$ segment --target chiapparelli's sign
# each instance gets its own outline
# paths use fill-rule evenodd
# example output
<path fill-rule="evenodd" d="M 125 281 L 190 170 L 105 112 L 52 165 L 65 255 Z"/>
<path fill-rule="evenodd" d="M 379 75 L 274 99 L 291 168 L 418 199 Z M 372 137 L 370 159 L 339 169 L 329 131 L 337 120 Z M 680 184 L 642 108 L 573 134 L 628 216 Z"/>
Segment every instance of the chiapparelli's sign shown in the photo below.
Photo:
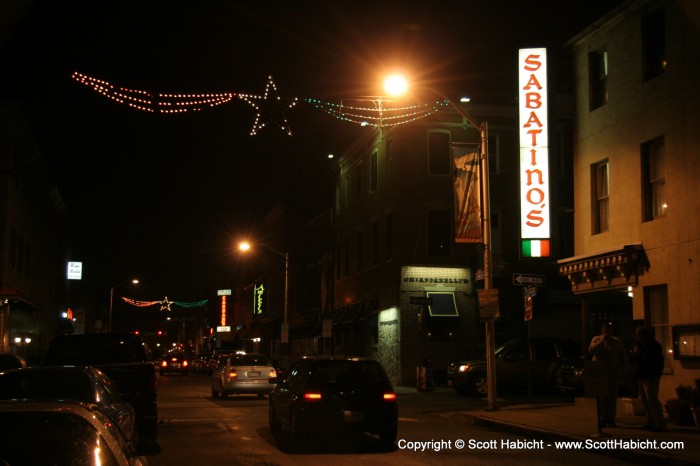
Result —
<path fill-rule="evenodd" d="M 404 283 L 431 283 L 454 284 L 465 284 L 469 283 L 469 278 L 451 278 L 443 277 L 445 278 L 435 277 L 404 277 L 403 280 Z"/>

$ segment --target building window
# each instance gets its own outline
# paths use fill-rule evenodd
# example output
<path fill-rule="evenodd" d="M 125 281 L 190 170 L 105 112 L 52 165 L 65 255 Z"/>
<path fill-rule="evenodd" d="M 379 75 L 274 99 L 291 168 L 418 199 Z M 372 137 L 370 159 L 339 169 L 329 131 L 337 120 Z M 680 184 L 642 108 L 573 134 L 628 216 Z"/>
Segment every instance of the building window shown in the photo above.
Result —
<path fill-rule="evenodd" d="M 428 172 L 432 175 L 450 175 L 451 164 L 450 141 L 450 133 L 446 131 L 437 130 L 428 132 Z"/>
<path fill-rule="evenodd" d="M 350 243 L 349 239 L 346 238 L 344 243 L 344 275 L 346 278 L 349 274 L 350 262 Z"/>
<path fill-rule="evenodd" d="M 393 165 L 394 147 L 393 140 L 390 138 L 386 140 L 385 148 L 386 170 L 386 177 L 390 177 L 392 175 Z"/>
<path fill-rule="evenodd" d="M 356 200 L 359 201 L 362 199 L 363 191 L 362 167 L 361 162 L 356 165 L 355 171 L 356 189 Z"/>
<path fill-rule="evenodd" d="M 336 250 L 335 262 L 336 276 L 336 280 L 340 279 L 341 275 L 341 246 L 342 245 L 338 244 Z"/>
<path fill-rule="evenodd" d="M 363 265 L 364 267 L 363 260 L 363 236 L 361 231 L 360 231 L 358 232 L 357 233 L 357 272 L 362 271 Z"/>
<path fill-rule="evenodd" d="M 597 51 L 590 52 L 588 57 L 589 61 L 589 109 L 592 110 L 596 109 L 607 103 L 608 98 L 607 89 L 607 80 L 608 72 L 607 53 L 606 49 Z"/>
<path fill-rule="evenodd" d="M 642 38 L 643 80 L 647 81 L 663 73 L 667 67 L 666 49 L 665 13 L 663 9 L 658 9 L 645 14 L 642 18 Z"/>
<path fill-rule="evenodd" d="M 373 192 L 378 189 L 378 151 L 375 149 L 370 156 L 370 191 Z"/>
<path fill-rule="evenodd" d="M 379 224 L 376 220 L 372 224 L 372 265 L 377 265 L 379 261 L 379 246 L 380 242 L 379 235 Z"/>
<path fill-rule="evenodd" d="M 489 175 L 495 175 L 500 174 L 500 139 L 498 135 L 493 134 L 489 134 L 488 137 L 488 145 L 487 143 L 489 166 Z"/>
<path fill-rule="evenodd" d="M 654 329 L 654 335 L 656 339 L 662 346 L 664 350 L 664 357 L 666 358 L 673 353 L 671 327 L 668 320 L 668 302 L 667 285 L 660 285 L 644 287 L 645 322 Z"/>
<path fill-rule="evenodd" d="M 385 216 L 386 234 L 385 240 L 386 252 L 386 260 L 391 259 L 393 256 L 394 243 L 393 224 L 393 214 L 389 214 Z"/>
<path fill-rule="evenodd" d="M 592 233 L 597 234 L 608 230 L 609 200 L 609 163 L 605 161 L 592 166 L 591 172 L 592 176 Z"/>
<path fill-rule="evenodd" d="M 438 256 L 443 257 L 451 255 L 452 234 L 451 223 L 451 211 L 429 211 L 428 216 L 427 247 L 429 256 Z"/>
<path fill-rule="evenodd" d="M 350 203 L 350 177 L 345 175 L 344 180 L 344 206 L 345 208 L 349 207 Z"/>
<path fill-rule="evenodd" d="M 665 216 L 667 204 L 666 205 L 665 184 L 665 160 L 664 139 L 659 139 L 642 145 L 642 157 L 643 197 L 643 215 L 644 221 L 648 221 Z"/>

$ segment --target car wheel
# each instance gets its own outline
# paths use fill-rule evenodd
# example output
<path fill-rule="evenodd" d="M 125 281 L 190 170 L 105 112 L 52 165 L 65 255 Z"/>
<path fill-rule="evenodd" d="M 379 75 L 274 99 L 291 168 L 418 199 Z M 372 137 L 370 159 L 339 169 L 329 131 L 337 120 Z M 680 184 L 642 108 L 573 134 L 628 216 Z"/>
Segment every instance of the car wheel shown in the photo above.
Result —
<path fill-rule="evenodd" d="M 218 392 L 215 387 L 214 383 L 212 381 L 211 390 L 211 394 L 212 398 L 218 398 L 219 393 Z"/>
<path fill-rule="evenodd" d="M 301 421 L 296 413 L 292 413 L 290 421 L 290 440 L 293 445 L 298 446 L 302 444 L 305 436 L 305 432 Z"/>
<path fill-rule="evenodd" d="M 219 398 L 223 399 L 227 398 L 228 394 L 223 387 L 223 382 L 221 382 L 219 386 L 218 395 Z"/>
<path fill-rule="evenodd" d="M 393 447 L 397 437 L 397 424 L 393 424 L 387 427 L 380 432 L 379 436 L 381 444 L 384 448 L 389 448 Z"/>
<path fill-rule="evenodd" d="M 276 414 L 273 407 L 270 404 L 269 411 L 269 426 L 271 433 L 273 437 L 276 441 L 279 439 L 281 431 L 281 426 L 279 422 L 276 417 Z"/>
<path fill-rule="evenodd" d="M 160 370 L 159 373 L 160 376 L 163 376 L 164 375 L 164 371 Z"/>
<path fill-rule="evenodd" d="M 488 391 L 488 383 L 487 379 L 486 374 L 475 374 L 471 381 L 471 387 L 473 393 L 479 396 L 483 396 L 487 395 Z"/>

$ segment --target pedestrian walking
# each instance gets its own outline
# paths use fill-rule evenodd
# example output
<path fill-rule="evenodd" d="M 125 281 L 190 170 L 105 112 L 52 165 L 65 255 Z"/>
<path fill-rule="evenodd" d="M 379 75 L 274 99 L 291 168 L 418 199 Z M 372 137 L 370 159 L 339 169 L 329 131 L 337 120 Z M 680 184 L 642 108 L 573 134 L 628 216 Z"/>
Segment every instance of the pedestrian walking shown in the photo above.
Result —
<path fill-rule="evenodd" d="M 640 397 L 647 416 L 647 423 L 642 429 L 656 431 L 667 431 L 667 426 L 663 414 L 663 409 L 659 397 L 659 386 L 664 364 L 663 346 L 655 339 L 651 328 L 645 326 L 637 328 L 636 335 L 637 339 L 632 358 L 636 366 L 635 373 L 637 377 Z"/>
<path fill-rule="evenodd" d="M 607 377 L 607 395 L 598 397 L 598 405 L 599 427 L 616 427 L 617 398 L 619 387 L 627 362 L 626 352 L 623 344 L 621 340 L 612 334 L 612 323 L 607 322 L 602 325 L 601 334 L 594 337 L 589 346 L 589 351 L 593 357 L 593 361 L 597 361 L 605 365 Z"/>

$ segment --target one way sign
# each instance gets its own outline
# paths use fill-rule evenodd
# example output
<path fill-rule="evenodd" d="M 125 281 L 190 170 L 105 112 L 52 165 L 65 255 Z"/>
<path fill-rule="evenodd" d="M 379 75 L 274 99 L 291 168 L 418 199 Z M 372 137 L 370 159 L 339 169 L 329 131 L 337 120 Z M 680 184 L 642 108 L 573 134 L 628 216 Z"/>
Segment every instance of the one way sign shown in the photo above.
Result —
<path fill-rule="evenodd" d="M 514 273 L 513 276 L 513 285 L 527 285 L 544 286 L 545 282 L 545 277 L 542 275 L 534 275 L 530 274 Z"/>

